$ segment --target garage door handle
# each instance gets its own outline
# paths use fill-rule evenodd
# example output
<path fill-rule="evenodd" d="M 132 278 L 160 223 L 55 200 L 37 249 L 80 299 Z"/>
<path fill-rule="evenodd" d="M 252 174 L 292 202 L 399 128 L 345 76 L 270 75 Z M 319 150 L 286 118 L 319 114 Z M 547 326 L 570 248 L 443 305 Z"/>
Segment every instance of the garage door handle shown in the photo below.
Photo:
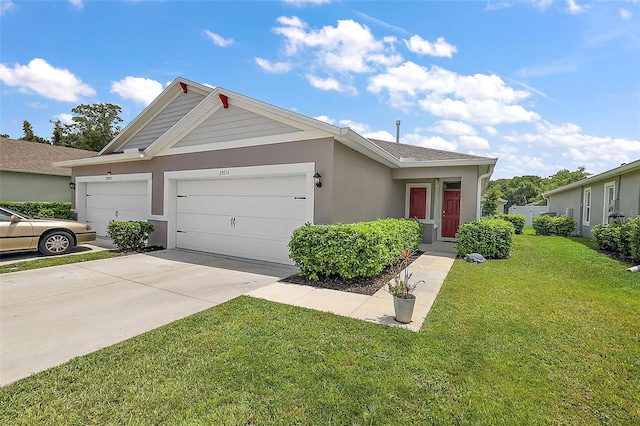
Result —
<path fill-rule="evenodd" d="M 177 233 L 186 233 L 186 231 L 177 230 Z"/>
<path fill-rule="evenodd" d="M 304 200 L 307 198 L 305 197 L 294 197 L 295 200 Z"/>
<path fill-rule="evenodd" d="M 233 217 L 230 219 L 230 223 L 231 227 L 235 228 L 236 226 L 236 219 L 237 218 Z"/>

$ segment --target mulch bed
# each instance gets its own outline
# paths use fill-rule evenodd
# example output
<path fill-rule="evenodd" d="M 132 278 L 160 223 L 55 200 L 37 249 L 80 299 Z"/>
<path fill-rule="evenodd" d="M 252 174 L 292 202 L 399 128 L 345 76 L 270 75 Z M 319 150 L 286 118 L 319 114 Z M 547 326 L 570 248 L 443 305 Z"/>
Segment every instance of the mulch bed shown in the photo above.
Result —
<path fill-rule="evenodd" d="M 358 277 L 351 279 L 346 279 L 336 275 L 323 276 L 317 281 L 302 277 L 298 274 L 281 279 L 280 282 L 283 282 L 296 284 L 342 291 L 367 295 L 372 295 L 381 288 L 395 276 L 399 268 L 400 262 L 398 264 L 387 267 L 382 272 L 375 276 L 371 277 Z M 409 264 L 416 260 L 424 252 L 416 251 L 409 259 Z"/>

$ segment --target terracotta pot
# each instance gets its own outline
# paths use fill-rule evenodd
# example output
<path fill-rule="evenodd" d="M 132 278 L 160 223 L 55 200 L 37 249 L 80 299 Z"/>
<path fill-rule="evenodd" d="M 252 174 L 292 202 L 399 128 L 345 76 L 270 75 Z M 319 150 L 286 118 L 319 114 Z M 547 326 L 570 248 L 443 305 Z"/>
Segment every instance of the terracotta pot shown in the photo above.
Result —
<path fill-rule="evenodd" d="M 411 299 L 406 299 L 393 296 L 394 304 L 395 316 L 396 322 L 405 323 L 409 323 L 411 322 L 415 304 L 415 297 Z"/>

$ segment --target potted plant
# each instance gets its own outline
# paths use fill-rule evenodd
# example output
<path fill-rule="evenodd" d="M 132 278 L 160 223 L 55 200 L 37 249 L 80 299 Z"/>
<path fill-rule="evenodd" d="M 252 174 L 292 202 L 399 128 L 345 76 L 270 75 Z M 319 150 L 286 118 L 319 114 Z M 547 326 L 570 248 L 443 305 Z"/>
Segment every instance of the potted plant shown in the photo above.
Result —
<path fill-rule="evenodd" d="M 393 295 L 395 315 L 396 322 L 407 323 L 411 322 L 415 304 L 416 297 L 413 291 L 419 283 L 424 282 L 424 279 L 414 283 L 410 283 L 410 279 L 413 274 L 408 272 L 409 259 L 413 253 L 408 249 L 404 249 L 400 251 L 402 258 L 398 273 L 394 276 L 393 280 L 388 283 L 388 292 Z"/>

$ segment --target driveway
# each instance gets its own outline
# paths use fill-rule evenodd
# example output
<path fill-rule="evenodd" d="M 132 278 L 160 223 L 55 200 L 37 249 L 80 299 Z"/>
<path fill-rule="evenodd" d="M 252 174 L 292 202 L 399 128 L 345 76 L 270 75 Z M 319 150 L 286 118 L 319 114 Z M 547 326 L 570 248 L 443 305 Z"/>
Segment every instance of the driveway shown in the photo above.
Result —
<path fill-rule="evenodd" d="M 227 301 L 297 272 L 292 267 L 231 259 L 180 250 L 161 251 L 0 275 L 0 382 L 2 386 L 32 374 L 63 363 L 73 358 L 119 342 Z"/>

